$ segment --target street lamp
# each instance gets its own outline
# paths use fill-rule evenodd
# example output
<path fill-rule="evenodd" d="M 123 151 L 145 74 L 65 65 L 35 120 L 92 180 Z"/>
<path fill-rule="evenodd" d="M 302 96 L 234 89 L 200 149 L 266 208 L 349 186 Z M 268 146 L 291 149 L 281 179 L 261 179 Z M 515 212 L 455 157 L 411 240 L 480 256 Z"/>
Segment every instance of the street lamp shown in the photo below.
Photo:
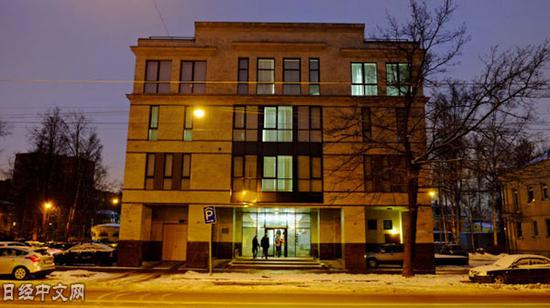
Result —
<path fill-rule="evenodd" d="M 114 206 L 118 205 L 120 201 L 118 197 L 113 197 L 111 200 L 111 204 Z"/>
<path fill-rule="evenodd" d="M 433 199 L 436 195 L 437 194 L 435 190 L 432 189 L 428 191 L 428 195 Z"/>
<path fill-rule="evenodd" d="M 53 205 L 53 202 L 49 201 L 45 201 L 43 204 L 43 206 L 45 210 L 45 212 L 50 211 L 48 210 L 52 209 Z"/>
<path fill-rule="evenodd" d="M 204 109 L 200 107 L 196 107 L 195 109 L 194 107 L 193 113 L 194 117 L 199 118 L 203 118 L 205 115 L 205 111 Z"/>
<path fill-rule="evenodd" d="M 54 206 L 52 201 L 45 201 L 43 204 L 43 232 L 46 242 L 47 240 L 47 233 L 48 235 L 47 228 L 48 212 L 53 209 L 53 205 Z"/>

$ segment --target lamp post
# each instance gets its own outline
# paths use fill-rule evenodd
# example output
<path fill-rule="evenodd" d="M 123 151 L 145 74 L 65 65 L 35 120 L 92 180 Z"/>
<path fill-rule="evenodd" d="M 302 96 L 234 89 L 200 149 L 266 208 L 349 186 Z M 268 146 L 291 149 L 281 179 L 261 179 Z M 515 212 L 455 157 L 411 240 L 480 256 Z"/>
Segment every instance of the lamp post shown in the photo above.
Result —
<path fill-rule="evenodd" d="M 42 219 L 43 225 L 43 232 L 45 241 L 47 241 L 48 237 L 47 238 L 48 232 L 47 228 L 48 226 L 47 222 L 48 220 L 48 214 L 49 212 L 53 207 L 54 206 L 52 201 L 45 201 L 43 204 L 43 212 L 42 210 L 43 215 Z"/>

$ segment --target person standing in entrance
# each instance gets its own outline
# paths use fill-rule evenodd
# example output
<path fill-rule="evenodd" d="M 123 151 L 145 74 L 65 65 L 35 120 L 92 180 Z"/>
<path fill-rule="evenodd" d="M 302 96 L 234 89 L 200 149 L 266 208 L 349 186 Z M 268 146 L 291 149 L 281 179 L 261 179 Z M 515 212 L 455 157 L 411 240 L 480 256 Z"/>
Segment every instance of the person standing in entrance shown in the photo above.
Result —
<path fill-rule="evenodd" d="M 258 249 L 260 245 L 257 238 L 257 235 L 255 235 L 252 242 L 252 246 L 253 258 L 256 259 L 258 251 Z"/>
<path fill-rule="evenodd" d="M 278 234 L 276 240 L 275 245 L 276 249 L 276 253 L 277 257 L 281 257 L 282 253 L 282 248 L 283 240 L 280 234 Z"/>
<path fill-rule="evenodd" d="M 269 243 L 269 239 L 265 233 L 261 240 L 261 245 L 263 252 L 263 256 L 267 261 L 268 257 L 268 250 L 270 245 Z"/>

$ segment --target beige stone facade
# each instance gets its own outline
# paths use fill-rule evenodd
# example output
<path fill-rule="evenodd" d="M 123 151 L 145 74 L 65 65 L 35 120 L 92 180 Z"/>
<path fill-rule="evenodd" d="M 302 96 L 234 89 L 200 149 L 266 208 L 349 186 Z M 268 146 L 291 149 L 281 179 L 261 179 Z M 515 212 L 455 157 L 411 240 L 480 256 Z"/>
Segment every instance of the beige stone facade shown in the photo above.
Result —
<path fill-rule="evenodd" d="M 502 177 L 504 204 L 503 213 L 505 228 L 506 244 L 511 253 L 532 253 L 550 256 L 550 192 L 548 186 L 550 186 L 550 158 L 531 164 L 515 172 L 510 173 Z"/>
<path fill-rule="evenodd" d="M 284 240 L 282 256 L 342 259 L 348 271 L 366 271 L 365 254 L 367 244 L 402 242 L 407 203 L 407 193 L 393 188 L 371 189 L 367 187 L 363 156 L 352 169 L 341 168 L 343 162 L 364 139 L 359 135 L 343 142 L 331 132 L 343 112 L 355 113 L 358 108 L 368 108 L 372 125 L 370 133 L 397 141 L 395 132 L 383 128 L 396 126 L 396 109 L 403 104 L 403 97 L 387 95 L 386 68 L 389 63 L 403 63 L 392 51 L 396 43 L 365 41 L 363 24 L 252 23 L 196 22 L 194 38 L 152 37 L 138 40 L 138 44 L 131 47 L 136 59 L 133 93 L 129 94 L 130 108 L 120 238 L 120 264 L 136 266 L 144 260 L 185 260 L 188 267 L 206 268 L 208 259 L 208 243 L 212 238 L 214 258 L 231 258 L 251 256 L 251 242 L 253 234 L 269 234 L 272 248 L 278 233 Z M 430 199 L 422 189 L 419 198 L 418 238 L 419 250 L 431 255 L 432 231 Z M 218 222 L 212 227 L 203 223 L 204 206 L 216 206 Z M 364 78 L 352 91 L 352 63 L 357 63 Z M 415 146 L 422 147 L 425 139 L 424 125 L 415 130 Z M 376 156 L 371 163 L 382 160 L 387 151 L 371 148 L 367 154 Z M 416 108 L 419 119 L 423 118 L 423 99 L 419 98 Z M 354 91 L 368 91 L 374 95 L 352 95 Z M 383 183 L 373 184 L 390 187 L 393 178 Z M 361 120 L 349 130 L 361 130 Z"/>

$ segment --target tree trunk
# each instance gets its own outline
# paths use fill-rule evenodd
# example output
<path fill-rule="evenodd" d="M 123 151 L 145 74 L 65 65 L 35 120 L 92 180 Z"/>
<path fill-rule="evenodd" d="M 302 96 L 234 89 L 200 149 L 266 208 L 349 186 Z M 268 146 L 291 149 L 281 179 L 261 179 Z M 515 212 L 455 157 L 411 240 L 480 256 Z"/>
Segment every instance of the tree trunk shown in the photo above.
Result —
<path fill-rule="evenodd" d="M 417 205 L 418 189 L 419 166 L 411 165 L 408 171 L 409 175 L 408 178 L 408 215 L 406 215 L 406 226 L 408 230 L 404 233 L 404 248 L 403 269 L 402 276 L 406 277 L 410 277 L 414 276 L 414 257 L 416 253 L 416 234 L 417 226 L 418 204 Z"/>

